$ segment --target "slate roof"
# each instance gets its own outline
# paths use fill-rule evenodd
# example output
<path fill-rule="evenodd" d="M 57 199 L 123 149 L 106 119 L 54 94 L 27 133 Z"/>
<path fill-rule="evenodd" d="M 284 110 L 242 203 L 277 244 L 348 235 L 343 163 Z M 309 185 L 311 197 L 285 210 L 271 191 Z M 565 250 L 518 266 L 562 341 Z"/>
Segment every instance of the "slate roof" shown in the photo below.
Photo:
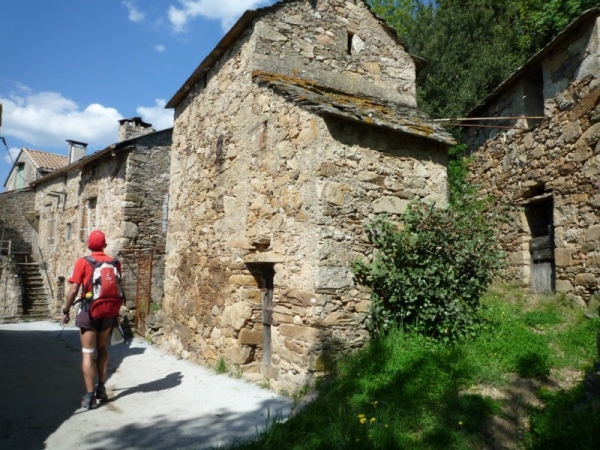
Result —
<path fill-rule="evenodd" d="M 446 131 L 419 109 L 393 102 L 358 94 L 351 94 L 330 88 L 305 79 L 257 70 L 252 73 L 253 81 L 268 87 L 278 94 L 313 113 L 326 116 L 331 116 L 386 128 L 412 135 L 433 140 L 448 145 L 455 145 L 456 142 L 451 134 Z"/>
<path fill-rule="evenodd" d="M 112 144 L 104 149 L 97 151 L 78 160 L 68 165 L 64 165 L 60 168 L 50 173 L 31 182 L 29 185 L 34 186 L 41 184 L 60 175 L 74 172 L 80 169 L 84 166 L 97 160 L 107 155 L 115 155 L 120 152 L 128 150 L 134 147 L 138 141 L 157 136 L 166 135 L 171 139 L 173 128 L 169 128 L 163 130 L 135 137 Z"/>
<path fill-rule="evenodd" d="M 68 157 L 63 155 L 42 151 L 23 148 L 22 151 L 25 155 L 27 155 L 33 164 L 37 169 L 53 171 L 62 168 L 68 164 Z"/>

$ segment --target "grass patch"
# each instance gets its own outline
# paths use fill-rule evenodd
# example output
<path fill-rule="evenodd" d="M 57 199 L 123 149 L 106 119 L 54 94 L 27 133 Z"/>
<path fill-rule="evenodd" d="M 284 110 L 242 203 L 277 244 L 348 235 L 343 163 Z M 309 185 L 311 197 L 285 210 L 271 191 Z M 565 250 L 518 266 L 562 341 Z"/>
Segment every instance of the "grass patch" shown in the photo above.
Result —
<path fill-rule="evenodd" d="M 223 357 L 220 357 L 217 361 L 217 362 L 215 366 L 215 371 L 219 374 L 227 373 L 228 369 L 227 365 Z"/>
<path fill-rule="evenodd" d="M 545 380 L 553 369 L 584 370 L 591 367 L 596 351 L 595 340 L 600 320 L 586 319 L 581 311 L 553 297 L 532 300 L 513 290 L 489 291 L 484 300 L 483 324 L 478 336 L 449 345 L 398 329 L 391 331 L 387 336 L 374 339 L 361 351 L 340 361 L 335 375 L 321 385 L 319 398 L 285 423 L 275 423 L 255 440 L 230 447 L 241 450 L 252 449 L 469 449 L 481 448 L 489 419 L 501 414 L 502 402 L 473 392 L 472 387 L 484 385 L 506 386 L 510 378 L 518 375 Z M 552 392 L 543 389 L 538 396 L 546 404 L 546 408 L 532 409 L 531 417 L 532 429 L 521 444 L 531 449 L 562 448 L 600 448 L 600 431 L 599 414 L 586 399 L 584 389 L 581 384 L 571 390 Z"/>

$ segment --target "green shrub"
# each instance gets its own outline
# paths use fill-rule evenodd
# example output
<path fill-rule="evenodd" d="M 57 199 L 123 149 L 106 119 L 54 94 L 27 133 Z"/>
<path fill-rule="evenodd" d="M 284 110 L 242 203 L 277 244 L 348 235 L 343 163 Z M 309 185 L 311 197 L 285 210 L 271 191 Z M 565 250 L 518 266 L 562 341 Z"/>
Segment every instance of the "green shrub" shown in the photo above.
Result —
<path fill-rule="evenodd" d="M 474 330 L 481 298 L 502 263 L 502 254 L 497 247 L 496 233 L 499 224 L 486 209 L 487 205 L 470 194 L 465 189 L 465 194 L 446 209 L 420 203 L 411 204 L 401 218 L 404 227 L 400 230 L 385 217 L 378 217 L 369 224 L 368 231 L 371 241 L 377 249 L 372 264 L 356 261 L 353 268 L 358 280 L 372 289 L 371 327 L 374 333 L 385 331 L 398 324 L 415 328 L 429 335 L 437 337 L 452 338 L 469 333 Z"/>

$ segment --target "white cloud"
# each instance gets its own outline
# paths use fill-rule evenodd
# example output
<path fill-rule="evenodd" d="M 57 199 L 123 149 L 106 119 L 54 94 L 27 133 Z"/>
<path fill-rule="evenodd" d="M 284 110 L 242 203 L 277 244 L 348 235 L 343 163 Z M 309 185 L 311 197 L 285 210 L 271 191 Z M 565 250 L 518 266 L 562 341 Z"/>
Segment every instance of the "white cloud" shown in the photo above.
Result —
<path fill-rule="evenodd" d="M 178 0 L 182 7 L 171 6 L 168 11 L 168 17 L 174 31 L 179 33 L 187 31 L 188 22 L 196 18 L 201 17 L 206 19 L 217 20 L 221 21 L 222 27 L 226 32 L 246 10 L 252 9 L 274 3 L 274 0 L 221 0 L 217 1 L 213 0 Z"/>
<path fill-rule="evenodd" d="M 134 1 L 130 0 L 125 0 L 121 3 L 128 9 L 128 19 L 133 22 L 136 23 L 142 22 L 144 20 L 145 16 L 144 12 L 141 11 L 135 3 Z"/>
<path fill-rule="evenodd" d="M 83 109 L 73 101 L 55 92 L 42 92 L 36 93 L 25 87 L 20 93 L 4 98 L 0 97 L 0 102 L 4 106 L 3 132 L 5 136 L 12 136 L 38 148 L 66 146 L 65 140 L 69 139 L 86 142 L 96 146 L 105 146 L 117 140 L 118 122 L 122 117 L 116 109 L 93 103 Z"/>
<path fill-rule="evenodd" d="M 172 109 L 165 109 L 166 101 L 163 99 L 155 99 L 155 106 L 151 107 L 145 107 L 141 106 L 136 109 L 137 112 L 145 122 L 150 123 L 155 130 L 161 130 L 173 127 L 174 114 Z"/>
<path fill-rule="evenodd" d="M 157 52 L 162 53 L 166 51 L 166 46 L 164 45 L 156 45 L 154 48 Z"/>
<path fill-rule="evenodd" d="M 13 147 L 8 150 L 10 154 L 6 154 L 3 156 L 3 160 L 11 166 L 13 165 L 21 150 L 20 148 Z"/>

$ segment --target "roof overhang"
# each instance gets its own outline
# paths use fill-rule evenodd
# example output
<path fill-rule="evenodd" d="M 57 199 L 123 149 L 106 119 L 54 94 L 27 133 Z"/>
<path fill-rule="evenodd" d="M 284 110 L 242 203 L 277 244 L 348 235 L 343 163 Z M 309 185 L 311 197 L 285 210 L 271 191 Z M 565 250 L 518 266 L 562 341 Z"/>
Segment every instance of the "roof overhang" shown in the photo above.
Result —
<path fill-rule="evenodd" d="M 449 146 L 457 144 L 452 135 L 417 108 L 368 96 L 362 94 L 342 92 L 306 79 L 256 70 L 251 74 L 254 81 L 271 89 L 276 93 L 313 113 L 323 116 L 331 116 L 364 124 L 388 129 L 430 140 Z"/>
<path fill-rule="evenodd" d="M 61 175 L 65 175 L 74 172 L 91 163 L 109 154 L 116 155 L 116 154 L 135 147 L 135 143 L 140 139 L 147 137 L 149 134 L 139 136 L 113 144 L 103 149 L 70 164 L 49 174 L 32 181 L 29 185 L 33 187 L 48 181 Z M 150 134 L 157 134 L 171 131 L 173 128 L 170 128 Z"/>
<path fill-rule="evenodd" d="M 488 95 L 476 106 L 465 115 L 470 118 L 487 105 L 502 92 L 515 84 L 523 76 L 534 67 L 546 56 L 556 48 L 570 38 L 574 34 L 581 32 L 581 27 L 588 21 L 600 15 L 600 8 L 596 7 L 585 11 L 579 17 L 574 20 L 561 32 L 542 49 L 536 53 L 529 59 L 504 81 L 493 91 Z"/>

